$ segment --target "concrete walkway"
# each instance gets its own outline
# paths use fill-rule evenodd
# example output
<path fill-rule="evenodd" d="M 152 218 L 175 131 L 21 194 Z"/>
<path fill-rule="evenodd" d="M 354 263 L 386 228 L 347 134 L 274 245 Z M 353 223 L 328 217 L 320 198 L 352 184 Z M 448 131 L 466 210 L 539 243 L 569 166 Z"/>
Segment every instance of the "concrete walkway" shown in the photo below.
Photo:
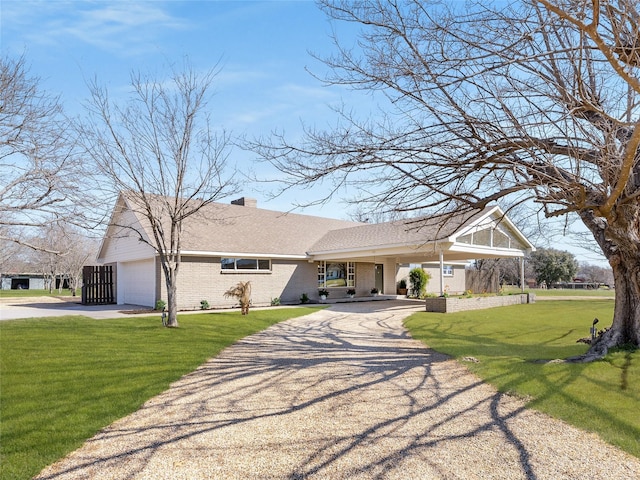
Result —
<path fill-rule="evenodd" d="M 81 305 L 79 297 L 25 297 L 23 298 L 12 298 L 0 299 L 0 320 L 8 320 L 75 315 L 81 315 L 96 319 L 122 318 L 132 316 L 131 311 L 149 308 L 132 305 Z M 155 312 L 154 314 L 159 317 L 159 313 Z"/>
<path fill-rule="evenodd" d="M 525 408 L 523 401 L 496 392 L 458 364 L 412 340 L 402 326 L 403 318 L 424 306 L 409 302 L 391 301 L 335 305 L 307 316 L 284 322 L 243 340 L 172 385 L 169 390 L 147 402 L 140 410 L 110 426 L 68 457 L 41 472 L 39 479 L 396 479 L 640 479 L 640 461 L 579 430 Z"/>

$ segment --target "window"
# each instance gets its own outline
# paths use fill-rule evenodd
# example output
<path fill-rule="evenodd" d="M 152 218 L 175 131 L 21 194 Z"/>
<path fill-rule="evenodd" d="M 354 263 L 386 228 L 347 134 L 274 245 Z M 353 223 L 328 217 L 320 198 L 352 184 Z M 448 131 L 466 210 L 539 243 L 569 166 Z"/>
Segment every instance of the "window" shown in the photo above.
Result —
<path fill-rule="evenodd" d="M 236 271 L 240 270 L 245 271 L 249 270 L 264 271 L 271 271 L 271 261 L 267 259 L 233 258 L 221 258 L 221 269 L 224 271 Z"/>
<path fill-rule="evenodd" d="M 498 248 L 522 248 L 522 245 L 508 233 L 502 229 L 496 228 L 487 228 L 468 234 L 458 237 L 457 242 L 460 243 L 475 245 L 488 246 Z"/>
<path fill-rule="evenodd" d="M 442 270 L 443 276 L 453 276 L 454 274 L 454 270 L 452 265 L 443 265 Z"/>
<path fill-rule="evenodd" d="M 473 238 L 473 244 L 487 246 L 491 246 L 491 229 L 488 228 L 475 232 Z"/>
<path fill-rule="evenodd" d="M 461 236 L 456 240 L 460 243 L 467 244 L 471 244 L 473 243 L 473 239 L 472 234 L 467 234 L 462 236 Z"/>
<path fill-rule="evenodd" d="M 345 287 L 355 287 L 355 262 L 342 262 L 342 263 L 322 261 L 318 263 L 318 288 Z"/>
<path fill-rule="evenodd" d="M 325 267 L 326 265 L 324 261 L 322 261 L 318 263 L 318 287 L 320 288 L 324 288 L 325 286 Z"/>
<path fill-rule="evenodd" d="M 493 232 L 493 246 L 497 248 L 510 248 L 510 239 L 508 235 L 496 229 Z"/>

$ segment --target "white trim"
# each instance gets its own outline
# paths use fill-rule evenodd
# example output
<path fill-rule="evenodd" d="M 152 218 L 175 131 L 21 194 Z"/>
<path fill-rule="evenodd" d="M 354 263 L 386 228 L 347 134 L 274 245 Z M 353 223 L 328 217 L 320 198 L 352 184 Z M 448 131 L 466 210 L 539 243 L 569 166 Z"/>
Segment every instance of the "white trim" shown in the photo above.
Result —
<path fill-rule="evenodd" d="M 449 238 L 450 241 L 456 243 L 458 237 L 463 236 L 475 230 L 478 226 L 483 226 L 486 219 L 492 216 L 497 212 L 500 218 L 492 219 L 498 224 L 492 228 L 494 228 L 502 224 L 506 225 L 515 235 L 521 242 L 526 247 L 531 251 L 535 251 L 535 246 L 531 244 L 521 231 L 515 226 L 502 210 L 499 206 L 495 206 L 475 221 L 463 228 L 455 232 Z"/>
<path fill-rule="evenodd" d="M 447 266 L 448 265 L 457 266 L 465 266 L 469 264 L 469 263 L 468 259 L 467 261 L 446 261 Z M 427 265 L 428 266 L 437 268 L 439 265 L 439 261 L 437 260 L 433 260 L 435 261 L 430 261 L 422 262 L 423 265 Z"/>
<path fill-rule="evenodd" d="M 198 251 L 184 250 L 180 252 L 180 256 L 203 256 L 210 257 L 233 258 L 245 258 L 268 259 L 283 259 L 306 260 L 310 260 L 313 258 L 308 255 L 294 255 L 280 254 L 258 253 L 251 253 L 245 252 L 241 253 L 235 252 L 224 252 Z"/>
<path fill-rule="evenodd" d="M 443 251 L 439 251 L 439 269 L 440 291 L 440 295 L 444 297 L 444 274 L 443 270 L 444 264 L 444 256 Z"/>
<path fill-rule="evenodd" d="M 512 257 L 523 257 L 531 250 L 508 249 L 510 248 L 493 247 L 487 246 L 456 243 L 447 251 L 454 252 L 467 253 L 471 254 L 499 256 Z"/>
<path fill-rule="evenodd" d="M 452 244 L 449 242 L 439 242 L 426 242 L 422 244 L 408 243 L 404 244 L 384 245 L 373 247 L 350 248 L 346 249 L 324 251 L 320 251 L 309 253 L 310 257 L 316 260 L 326 260 L 348 258 L 357 258 L 378 257 L 402 255 L 419 255 L 427 253 L 437 254 L 440 249 L 448 250 Z"/>
<path fill-rule="evenodd" d="M 345 254 L 360 252 L 370 253 L 372 255 L 378 254 L 389 249 L 399 248 L 416 247 L 420 248 L 421 246 L 430 244 L 435 245 L 435 242 L 426 242 L 421 245 L 417 245 L 411 241 L 406 243 L 390 244 L 376 246 L 356 247 L 346 248 L 333 250 L 317 251 L 307 253 L 311 256 L 316 257 L 320 255 Z"/>

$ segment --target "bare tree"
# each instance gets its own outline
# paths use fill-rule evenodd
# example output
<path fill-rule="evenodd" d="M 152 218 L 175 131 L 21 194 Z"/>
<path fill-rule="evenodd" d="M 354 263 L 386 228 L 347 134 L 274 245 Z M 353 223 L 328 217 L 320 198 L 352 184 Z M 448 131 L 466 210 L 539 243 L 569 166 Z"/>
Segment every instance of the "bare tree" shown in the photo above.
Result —
<path fill-rule="evenodd" d="M 579 268 L 577 275 L 582 278 L 587 282 L 597 284 L 602 284 L 610 286 L 613 285 L 613 276 L 610 268 L 594 265 L 587 263 L 582 263 Z"/>
<path fill-rule="evenodd" d="M 99 242 L 95 238 L 85 235 L 83 231 L 69 224 L 63 224 L 59 232 L 64 249 L 59 257 L 63 279 L 67 280 L 72 296 L 76 296 L 78 289 L 82 287 L 83 273 L 83 267 L 94 263 L 99 246 Z"/>
<path fill-rule="evenodd" d="M 59 225 L 51 224 L 40 228 L 38 234 L 34 235 L 28 242 L 29 247 L 33 250 L 27 254 L 34 264 L 38 266 L 39 272 L 43 275 L 44 283 L 44 288 L 52 294 L 56 286 L 61 293 L 64 275 L 62 256 L 67 253 L 67 245 L 62 234 L 62 230 Z"/>
<path fill-rule="evenodd" d="M 341 45 L 336 38 L 337 54 L 324 60 L 332 72 L 325 81 L 387 96 L 380 117 L 360 122 L 350 111 L 342 110 L 340 126 L 328 132 L 307 127 L 303 142 L 291 143 L 281 134 L 266 140 L 258 139 L 248 145 L 283 173 L 286 188 L 320 181 L 337 186 L 359 185 L 367 177 L 368 199 L 404 211 L 421 210 L 471 212 L 499 200 L 507 210 L 510 205 L 534 201 L 548 217 L 576 214 L 591 233 L 615 271 L 616 303 L 612 328 L 594 345 L 584 360 L 604 355 L 608 348 L 625 343 L 640 344 L 640 114 L 640 20 L 636 0 L 525 0 L 497 8 L 483 2 L 368 1 L 324 0 L 319 3 L 331 19 L 357 24 L 361 32 L 356 46 Z"/>
<path fill-rule="evenodd" d="M 499 285 L 520 285 L 521 279 L 521 268 L 520 259 L 514 258 L 502 258 L 490 259 L 476 259 L 471 265 L 467 267 L 468 270 L 472 270 L 486 272 L 490 274 L 494 272 L 497 274 Z"/>
<path fill-rule="evenodd" d="M 168 326 L 177 327 L 177 280 L 181 259 L 182 221 L 199 212 L 205 206 L 233 192 L 232 176 L 225 172 L 229 147 L 229 136 L 224 132 L 214 133 L 207 108 L 210 88 L 217 72 L 212 70 L 201 75 L 187 67 L 183 72 L 173 71 L 170 79 L 158 79 L 138 73 L 131 74 L 132 93 L 126 104 L 120 105 L 110 99 L 107 90 L 94 82 L 90 86 L 91 97 L 88 106 L 88 119 L 80 128 L 81 137 L 88 155 L 95 163 L 106 188 L 114 188 L 113 192 L 124 192 L 137 214 L 147 221 L 153 237 L 149 240 L 140 232 L 133 232 L 138 238 L 153 247 L 159 257 L 167 290 Z M 131 225 L 119 225 L 130 229 Z"/>
<path fill-rule="evenodd" d="M 58 99 L 41 90 L 38 78 L 29 76 L 24 57 L 14 58 L 4 55 L 0 60 L 0 239 L 33 247 L 28 240 L 35 228 L 65 219 L 79 219 L 81 203 L 78 198 L 81 188 L 79 165 L 73 153 L 73 142 L 62 114 L 62 107 Z"/>

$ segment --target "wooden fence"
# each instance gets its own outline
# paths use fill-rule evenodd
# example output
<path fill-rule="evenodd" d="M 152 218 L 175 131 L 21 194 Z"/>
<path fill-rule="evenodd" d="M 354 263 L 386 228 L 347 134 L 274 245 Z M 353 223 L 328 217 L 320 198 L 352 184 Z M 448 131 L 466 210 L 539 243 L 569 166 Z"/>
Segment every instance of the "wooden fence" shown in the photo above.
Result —
<path fill-rule="evenodd" d="M 85 266 L 83 269 L 82 305 L 97 305 L 112 304 L 116 303 L 115 295 L 113 266 Z"/>
<path fill-rule="evenodd" d="M 466 269 L 466 286 L 465 288 L 468 292 L 470 289 L 472 293 L 497 293 L 500 287 L 499 280 L 499 273 L 495 270 L 490 271 L 484 270 L 478 270 Z"/>

